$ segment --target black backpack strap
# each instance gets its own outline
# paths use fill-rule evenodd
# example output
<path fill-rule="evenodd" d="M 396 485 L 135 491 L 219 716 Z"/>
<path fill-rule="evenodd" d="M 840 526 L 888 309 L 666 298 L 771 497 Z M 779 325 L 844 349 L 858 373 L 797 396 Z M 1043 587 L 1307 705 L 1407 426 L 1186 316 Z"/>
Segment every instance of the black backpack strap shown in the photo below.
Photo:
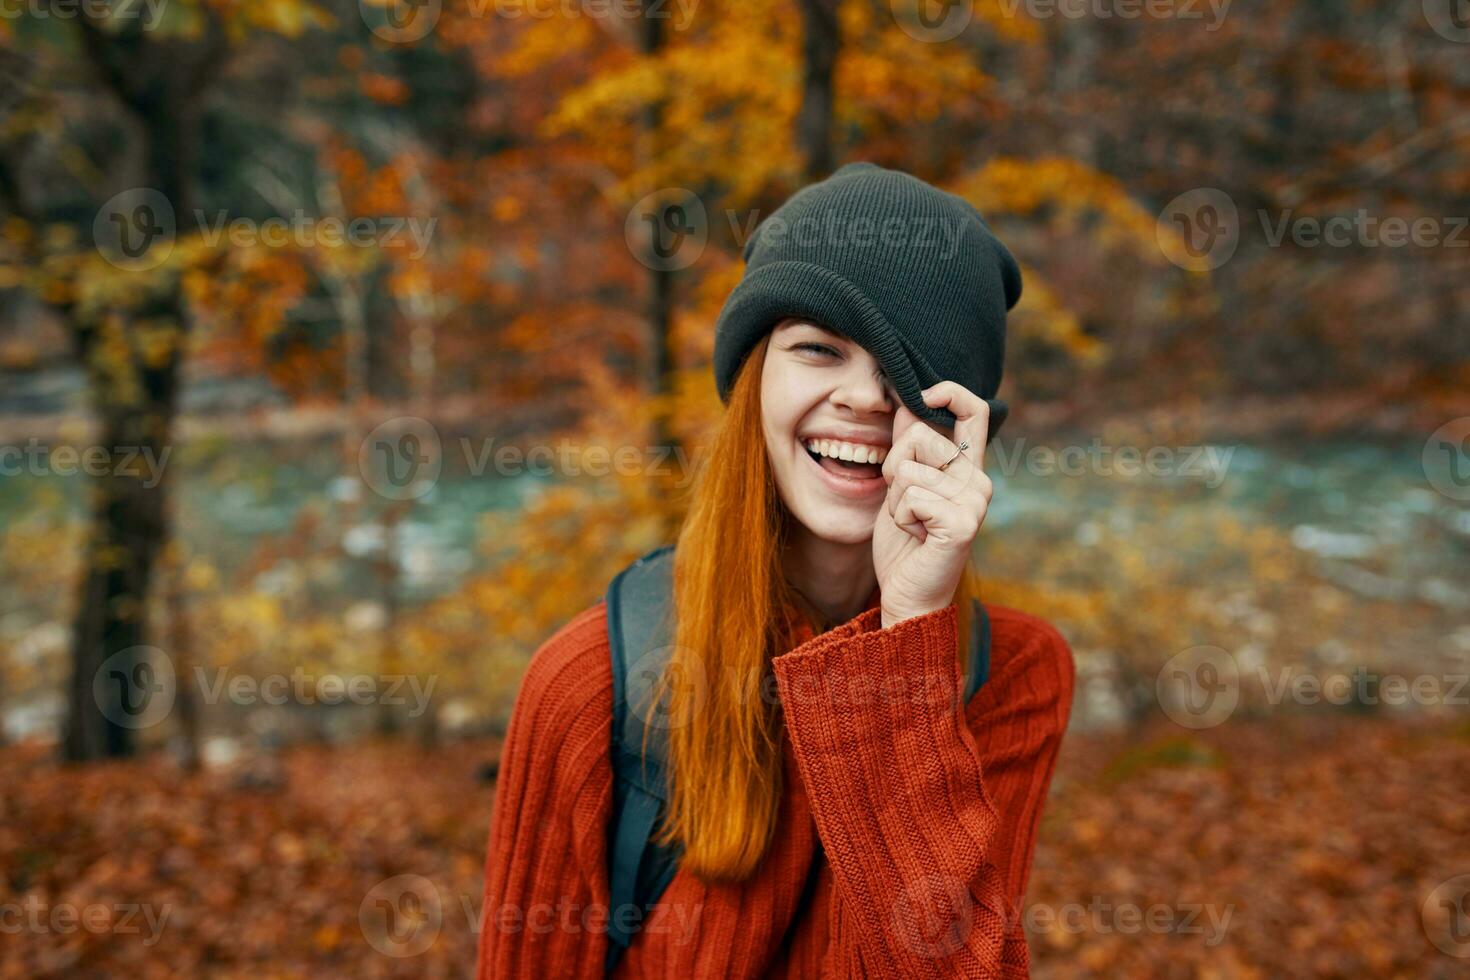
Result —
<path fill-rule="evenodd" d="M 650 841 L 667 800 L 665 769 L 667 757 L 667 730 L 658 724 L 645 725 L 644 718 L 658 719 L 662 706 L 646 707 L 667 661 L 673 639 L 672 608 L 673 545 L 648 553 L 618 574 L 610 584 L 606 598 L 613 679 L 612 760 L 614 780 L 613 820 L 609 840 L 609 943 L 606 971 L 610 973 L 633 938 L 633 931 L 621 927 L 630 920 L 626 908 L 636 905 L 641 913 L 634 923 L 635 930 L 652 905 L 660 897 L 677 870 L 679 852 Z M 646 756 L 643 741 L 646 728 L 648 737 Z"/>
<path fill-rule="evenodd" d="M 988 614 L 981 600 L 974 599 L 971 632 L 972 640 L 969 667 L 966 674 L 964 695 L 962 704 L 967 706 L 989 677 L 991 645 L 991 630 Z"/>

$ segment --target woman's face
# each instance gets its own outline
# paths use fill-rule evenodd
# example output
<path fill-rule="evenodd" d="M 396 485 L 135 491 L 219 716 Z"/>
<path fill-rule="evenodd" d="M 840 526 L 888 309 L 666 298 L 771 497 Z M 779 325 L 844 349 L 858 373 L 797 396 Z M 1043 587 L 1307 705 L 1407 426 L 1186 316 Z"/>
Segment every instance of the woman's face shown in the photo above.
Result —
<path fill-rule="evenodd" d="M 920 420 L 904 406 L 877 361 L 866 349 L 848 338 L 802 319 L 786 318 L 774 328 L 767 346 L 761 382 L 762 417 L 766 445 L 782 500 L 793 516 L 816 537 L 836 543 L 854 544 L 869 540 L 887 488 L 880 467 L 895 439 Z"/>

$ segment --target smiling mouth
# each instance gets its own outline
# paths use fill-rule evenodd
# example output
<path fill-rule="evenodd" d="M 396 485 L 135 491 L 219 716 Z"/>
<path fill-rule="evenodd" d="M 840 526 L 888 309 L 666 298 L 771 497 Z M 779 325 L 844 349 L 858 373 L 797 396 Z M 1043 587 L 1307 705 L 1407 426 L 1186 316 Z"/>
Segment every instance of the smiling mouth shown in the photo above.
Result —
<path fill-rule="evenodd" d="M 809 440 L 802 445 L 808 456 L 820 467 L 829 473 L 848 480 L 863 480 L 882 479 L 882 461 L 887 452 L 873 447 L 845 447 L 827 440 Z M 840 458 L 845 455 L 863 457 L 863 461 Z"/>

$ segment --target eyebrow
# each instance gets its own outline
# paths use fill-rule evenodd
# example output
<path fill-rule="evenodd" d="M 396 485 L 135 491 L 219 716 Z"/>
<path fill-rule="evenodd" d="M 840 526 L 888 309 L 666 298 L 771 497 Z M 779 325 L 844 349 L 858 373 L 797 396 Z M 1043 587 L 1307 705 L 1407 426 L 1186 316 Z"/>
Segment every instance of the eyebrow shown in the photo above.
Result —
<path fill-rule="evenodd" d="M 816 323 L 809 321 L 793 322 L 786 325 L 785 329 L 809 328 L 817 330 L 822 333 L 831 337 L 839 339 L 846 339 L 845 335 Z"/>

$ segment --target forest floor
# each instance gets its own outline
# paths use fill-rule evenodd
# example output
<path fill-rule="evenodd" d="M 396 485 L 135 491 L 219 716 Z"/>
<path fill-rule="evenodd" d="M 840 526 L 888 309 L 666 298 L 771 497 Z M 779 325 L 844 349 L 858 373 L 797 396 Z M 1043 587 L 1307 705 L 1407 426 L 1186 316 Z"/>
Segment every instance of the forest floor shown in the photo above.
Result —
<path fill-rule="evenodd" d="M 478 772 L 498 751 L 493 741 L 466 741 L 431 750 L 400 742 L 296 747 L 268 760 L 186 775 L 161 756 L 112 765 L 60 768 L 41 745 L 9 746 L 0 761 L 0 977 L 462 977 L 472 975 L 481 901 L 482 865 L 494 789 Z M 1073 734 L 1064 748 L 1044 820 L 1025 912 L 1036 977 L 1464 976 L 1470 942 L 1454 947 L 1452 929 L 1466 926 L 1464 900 L 1439 884 L 1470 871 L 1470 727 L 1462 721 L 1319 715 L 1279 716 L 1192 733 L 1161 723 L 1130 734 Z"/>

